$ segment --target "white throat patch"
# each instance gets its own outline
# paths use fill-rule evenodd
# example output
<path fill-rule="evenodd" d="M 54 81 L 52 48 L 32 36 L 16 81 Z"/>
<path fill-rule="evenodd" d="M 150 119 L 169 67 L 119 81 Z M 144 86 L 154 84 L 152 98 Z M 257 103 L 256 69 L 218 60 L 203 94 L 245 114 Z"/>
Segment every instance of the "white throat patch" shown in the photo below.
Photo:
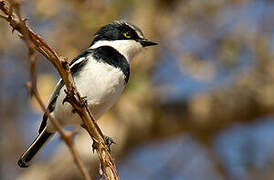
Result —
<path fill-rule="evenodd" d="M 100 40 L 102 41 L 98 41 L 90 47 L 88 48 L 93 49 L 103 46 L 108 46 L 112 47 L 116 50 L 126 58 L 129 63 L 133 57 L 140 53 L 143 48 L 141 44 L 140 43 L 135 41 L 136 40 L 115 40 L 111 41 L 105 40 Z"/>

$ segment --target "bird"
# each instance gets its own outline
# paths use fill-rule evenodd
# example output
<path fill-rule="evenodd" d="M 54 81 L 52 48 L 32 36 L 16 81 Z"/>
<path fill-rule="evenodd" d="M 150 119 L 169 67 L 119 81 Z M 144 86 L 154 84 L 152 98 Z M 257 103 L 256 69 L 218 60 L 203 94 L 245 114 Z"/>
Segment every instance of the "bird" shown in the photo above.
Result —
<path fill-rule="evenodd" d="M 142 51 L 145 47 L 157 45 L 158 44 L 145 38 L 143 33 L 140 28 L 124 20 L 116 20 L 100 28 L 94 35 L 93 40 L 89 47 L 72 60 L 69 66 L 77 89 L 82 97 L 84 97 L 88 107 L 96 121 L 115 104 L 129 80 L 130 74 L 130 63 L 133 58 Z M 57 84 L 48 102 L 47 109 L 51 117 L 52 117 L 60 123 L 62 127 L 69 125 L 83 125 L 80 117 L 74 110 L 70 103 L 65 103 L 63 102 L 66 97 L 64 80 L 60 79 Z M 38 135 L 24 153 L 20 157 L 17 163 L 19 167 L 25 168 L 30 166 L 32 160 L 56 132 L 55 127 L 49 119 L 46 114 L 44 114 L 38 131 Z"/>

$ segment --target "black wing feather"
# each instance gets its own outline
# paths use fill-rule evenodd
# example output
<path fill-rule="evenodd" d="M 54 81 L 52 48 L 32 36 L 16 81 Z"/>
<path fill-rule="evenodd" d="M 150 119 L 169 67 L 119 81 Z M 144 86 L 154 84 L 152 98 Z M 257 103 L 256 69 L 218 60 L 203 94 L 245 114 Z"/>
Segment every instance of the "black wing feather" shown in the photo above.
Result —
<path fill-rule="evenodd" d="M 73 59 L 71 63 L 70 64 L 71 71 L 73 76 L 77 76 L 77 75 L 80 70 L 86 63 L 88 59 L 86 57 L 92 53 L 92 50 L 87 50 L 83 52 L 80 55 Z M 64 81 L 62 80 L 60 80 L 57 85 L 49 101 L 49 103 L 47 108 L 51 114 L 52 111 L 54 111 L 57 99 L 60 93 L 60 91 L 64 85 Z M 42 121 L 40 125 L 39 131 L 39 134 L 43 131 L 47 124 L 47 119 L 49 118 L 44 113 Z M 80 59 L 81 58 L 86 58 L 84 59 L 78 63 L 75 64 L 76 61 Z"/>
<path fill-rule="evenodd" d="M 48 112 L 52 112 L 54 110 L 57 98 L 58 98 L 60 91 L 64 84 L 63 80 L 61 80 L 57 85 L 54 92 L 51 97 L 49 101 L 48 107 L 46 108 L 50 111 Z M 47 124 L 47 115 L 44 113 L 42 121 L 40 125 L 39 132 L 38 130 L 39 134 L 43 131 Z"/>

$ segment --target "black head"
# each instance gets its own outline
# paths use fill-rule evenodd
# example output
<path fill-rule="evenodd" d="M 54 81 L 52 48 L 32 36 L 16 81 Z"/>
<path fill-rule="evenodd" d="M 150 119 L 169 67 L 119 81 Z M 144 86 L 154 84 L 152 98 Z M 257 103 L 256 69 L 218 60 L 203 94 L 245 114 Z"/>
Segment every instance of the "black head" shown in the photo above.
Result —
<path fill-rule="evenodd" d="M 141 29 L 134 25 L 125 21 L 120 21 L 122 20 L 119 21 L 114 21 L 114 22 L 102 27 L 100 30 L 95 33 L 95 37 L 91 45 L 92 45 L 97 42 L 103 40 L 111 41 L 120 40 L 134 40 L 141 43 L 143 47 L 150 46 L 158 44 L 145 39 Z"/>

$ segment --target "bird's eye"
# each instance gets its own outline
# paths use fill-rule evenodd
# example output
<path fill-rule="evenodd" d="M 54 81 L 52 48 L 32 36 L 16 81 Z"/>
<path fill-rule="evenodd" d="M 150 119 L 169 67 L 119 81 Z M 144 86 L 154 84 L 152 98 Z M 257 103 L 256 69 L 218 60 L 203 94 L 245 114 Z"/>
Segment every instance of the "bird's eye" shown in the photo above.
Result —
<path fill-rule="evenodd" d="M 131 39 L 131 34 L 130 36 L 129 32 L 127 32 L 123 34 L 125 38 L 129 39 L 130 37 Z"/>

